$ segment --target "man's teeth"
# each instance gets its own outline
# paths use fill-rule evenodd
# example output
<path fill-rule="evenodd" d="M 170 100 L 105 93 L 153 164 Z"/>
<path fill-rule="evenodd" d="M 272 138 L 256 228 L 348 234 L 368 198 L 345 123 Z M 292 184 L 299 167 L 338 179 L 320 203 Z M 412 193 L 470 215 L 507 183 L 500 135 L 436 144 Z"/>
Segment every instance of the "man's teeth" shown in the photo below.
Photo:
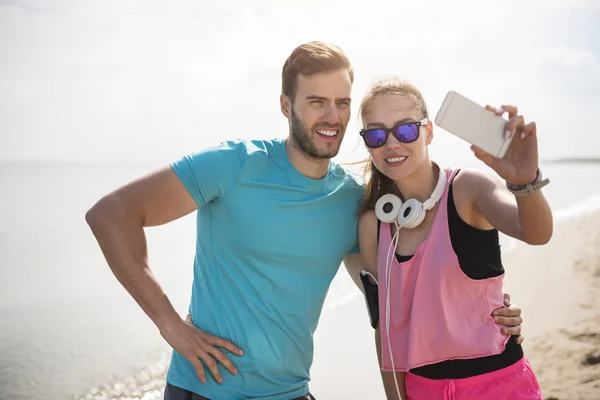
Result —
<path fill-rule="evenodd" d="M 317 130 L 317 134 L 318 133 L 322 135 L 329 136 L 335 136 L 337 134 L 337 130 L 332 131 L 330 130 Z"/>
<path fill-rule="evenodd" d="M 404 161 L 407 158 L 405 157 L 395 157 L 393 158 L 389 158 L 385 160 L 389 163 L 395 163 Z"/>

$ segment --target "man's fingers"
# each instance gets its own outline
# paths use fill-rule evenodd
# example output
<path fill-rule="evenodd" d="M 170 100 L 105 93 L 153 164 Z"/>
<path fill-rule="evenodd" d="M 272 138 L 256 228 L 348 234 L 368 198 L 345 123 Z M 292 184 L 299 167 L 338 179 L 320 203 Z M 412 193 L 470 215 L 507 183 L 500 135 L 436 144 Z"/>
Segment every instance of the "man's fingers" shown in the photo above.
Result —
<path fill-rule="evenodd" d="M 522 318 L 519 316 L 505 317 L 507 316 L 494 316 L 494 321 L 499 325 L 503 325 L 507 327 L 513 327 L 520 326 L 522 323 Z"/>
<path fill-rule="evenodd" d="M 511 303 L 510 305 L 510 296 L 507 292 L 505 295 L 504 293 L 504 304 L 506 307 L 510 307 Z"/>
<path fill-rule="evenodd" d="M 202 350 L 198 352 L 198 356 L 204 363 L 208 368 L 215 379 L 219 384 L 223 384 L 223 379 L 218 369 L 217 362 L 206 352 Z"/>
<path fill-rule="evenodd" d="M 522 344 L 525 339 L 523 335 L 519 335 L 516 340 L 517 345 L 518 344 Z"/>
<path fill-rule="evenodd" d="M 502 325 L 502 332 L 505 334 L 516 335 L 520 334 L 521 330 L 521 325 L 523 321 L 521 314 L 521 310 L 518 306 L 514 305 L 510 305 L 510 296 L 506 294 L 504 296 L 505 305 L 508 301 L 509 305 L 504 308 L 501 308 L 494 310 L 493 315 L 494 320 L 497 325 Z"/>
<path fill-rule="evenodd" d="M 212 335 L 200 330 L 202 338 L 210 344 L 214 346 L 223 348 L 239 356 L 243 356 L 243 350 L 236 346 L 230 342 L 222 338 Z M 193 325 L 192 316 L 189 312 L 186 318 L 186 321 Z"/>
<path fill-rule="evenodd" d="M 207 351 L 208 353 L 223 365 L 224 365 L 227 370 L 234 375 L 238 373 L 237 369 L 233 363 L 223 352 L 218 349 L 214 347 L 210 347 Z"/>
<path fill-rule="evenodd" d="M 193 326 L 192 321 L 192 316 L 189 312 L 186 317 L 186 323 L 192 326 L 188 328 L 192 334 L 191 339 L 195 342 L 190 355 L 185 357 L 193 364 L 202 383 L 206 383 L 206 378 L 203 366 L 207 366 L 217 383 L 222 384 L 224 380 L 220 372 L 218 363 L 221 363 L 228 371 L 234 375 L 238 373 L 237 368 L 227 356 L 220 350 L 215 347 L 225 348 L 232 353 L 241 356 L 244 352 L 236 346 L 224 339 L 209 334 Z"/>
<path fill-rule="evenodd" d="M 186 357 L 193 365 L 199 378 L 199 379 L 202 383 L 206 383 L 206 378 L 202 364 L 200 362 L 193 352 L 189 357 Z"/>
<path fill-rule="evenodd" d="M 502 328 L 502 333 L 506 335 L 512 335 L 510 336 L 516 335 L 520 335 L 521 331 L 521 327 L 519 326 L 516 326 L 512 327 L 506 327 Z"/>
<path fill-rule="evenodd" d="M 521 314 L 522 312 L 519 306 L 512 304 L 510 306 L 499 308 L 493 311 L 493 316 L 506 317 L 516 317 L 521 318 Z"/>
<path fill-rule="evenodd" d="M 243 351 L 241 349 L 225 339 L 208 334 L 204 338 L 208 343 L 216 347 L 224 348 L 234 354 L 241 356 L 243 355 Z"/>
<path fill-rule="evenodd" d="M 510 306 L 498 309 L 494 312 L 494 315 L 497 315 L 511 317 L 520 317 L 522 312 L 522 311 L 518 305 L 512 304 Z"/>

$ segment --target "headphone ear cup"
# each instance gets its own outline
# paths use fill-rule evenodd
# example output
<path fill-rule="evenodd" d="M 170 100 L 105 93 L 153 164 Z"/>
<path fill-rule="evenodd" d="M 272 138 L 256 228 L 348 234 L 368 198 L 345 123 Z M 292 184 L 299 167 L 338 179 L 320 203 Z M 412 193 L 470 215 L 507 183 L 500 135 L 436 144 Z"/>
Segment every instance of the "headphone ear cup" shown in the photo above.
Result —
<path fill-rule="evenodd" d="M 392 223 L 397 217 L 400 209 L 402 205 L 402 201 L 399 197 L 392 194 L 385 194 L 376 202 L 375 209 L 376 215 L 379 220 L 384 223 Z"/>
<path fill-rule="evenodd" d="M 410 199 L 403 203 L 403 204 L 399 211 L 397 218 L 398 224 L 402 227 L 411 229 L 416 227 L 424 220 L 426 213 L 422 203 L 415 199 Z"/>

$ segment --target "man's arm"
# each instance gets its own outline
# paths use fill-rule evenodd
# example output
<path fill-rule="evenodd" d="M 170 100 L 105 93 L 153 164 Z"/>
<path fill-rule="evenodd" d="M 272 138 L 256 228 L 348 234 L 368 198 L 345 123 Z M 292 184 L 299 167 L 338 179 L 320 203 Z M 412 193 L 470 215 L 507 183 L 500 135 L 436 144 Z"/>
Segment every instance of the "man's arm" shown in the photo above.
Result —
<path fill-rule="evenodd" d="M 165 224 L 188 214 L 197 209 L 197 205 L 171 168 L 167 167 L 136 180 L 104 196 L 87 212 L 85 218 L 97 241 L 114 275 L 162 332 L 181 320 L 154 277 L 148 265 L 146 239 L 143 227 Z"/>
<path fill-rule="evenodd" d="M 213 357 L 217 359 L 233 373 L 237 372 L 230 360 L 219 350 L 213 346 L 220 346 L 241 356 L 241 351 L 234 345 L 224 340 L 207 334 L 185 323 L 179 316 L 154 276 L 148 264 L 147 248 L 144 227 L 162 225 L 182 217 L 196 210 L 198 205 L 170 166 L 166 167 L 132 182 L 108 194 L 101 199 L 86 213 L 85 217 L 114 275 L 157 326 L 161 334 L 172 347 L 186 357 L 195 367 L 201 382 L 207 381 L 198 358 L 202 358 L 218 381 L 223 382 Z"/>

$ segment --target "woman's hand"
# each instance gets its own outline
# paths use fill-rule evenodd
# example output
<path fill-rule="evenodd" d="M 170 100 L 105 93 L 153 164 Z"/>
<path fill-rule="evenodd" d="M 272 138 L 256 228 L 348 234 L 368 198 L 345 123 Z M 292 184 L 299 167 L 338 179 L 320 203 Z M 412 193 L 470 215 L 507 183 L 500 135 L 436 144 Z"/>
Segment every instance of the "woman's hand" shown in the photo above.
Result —
<path fill-rule="evenodd" d="M 532 122 L 526 124 L 524 117 L 518 114 L 518 110 L 516 106 L 504 105 L 498 109 L 488 105 L 485 109 L 500 116 L 506 112 L 508 114 L 509 120 L 506 125 L 506 130 L 505 137 L 515 136 L 512 140 L 508 149 L 503 158 L 497 158 L 488 153 L 476 146 L 470 146 L 475 156 L 491 168 L 502 178 L 509 184 L 515 186 L 523 186 L 531 183 L 537 178 L 538 162 L 538 153 L 536 124 Z"/>

